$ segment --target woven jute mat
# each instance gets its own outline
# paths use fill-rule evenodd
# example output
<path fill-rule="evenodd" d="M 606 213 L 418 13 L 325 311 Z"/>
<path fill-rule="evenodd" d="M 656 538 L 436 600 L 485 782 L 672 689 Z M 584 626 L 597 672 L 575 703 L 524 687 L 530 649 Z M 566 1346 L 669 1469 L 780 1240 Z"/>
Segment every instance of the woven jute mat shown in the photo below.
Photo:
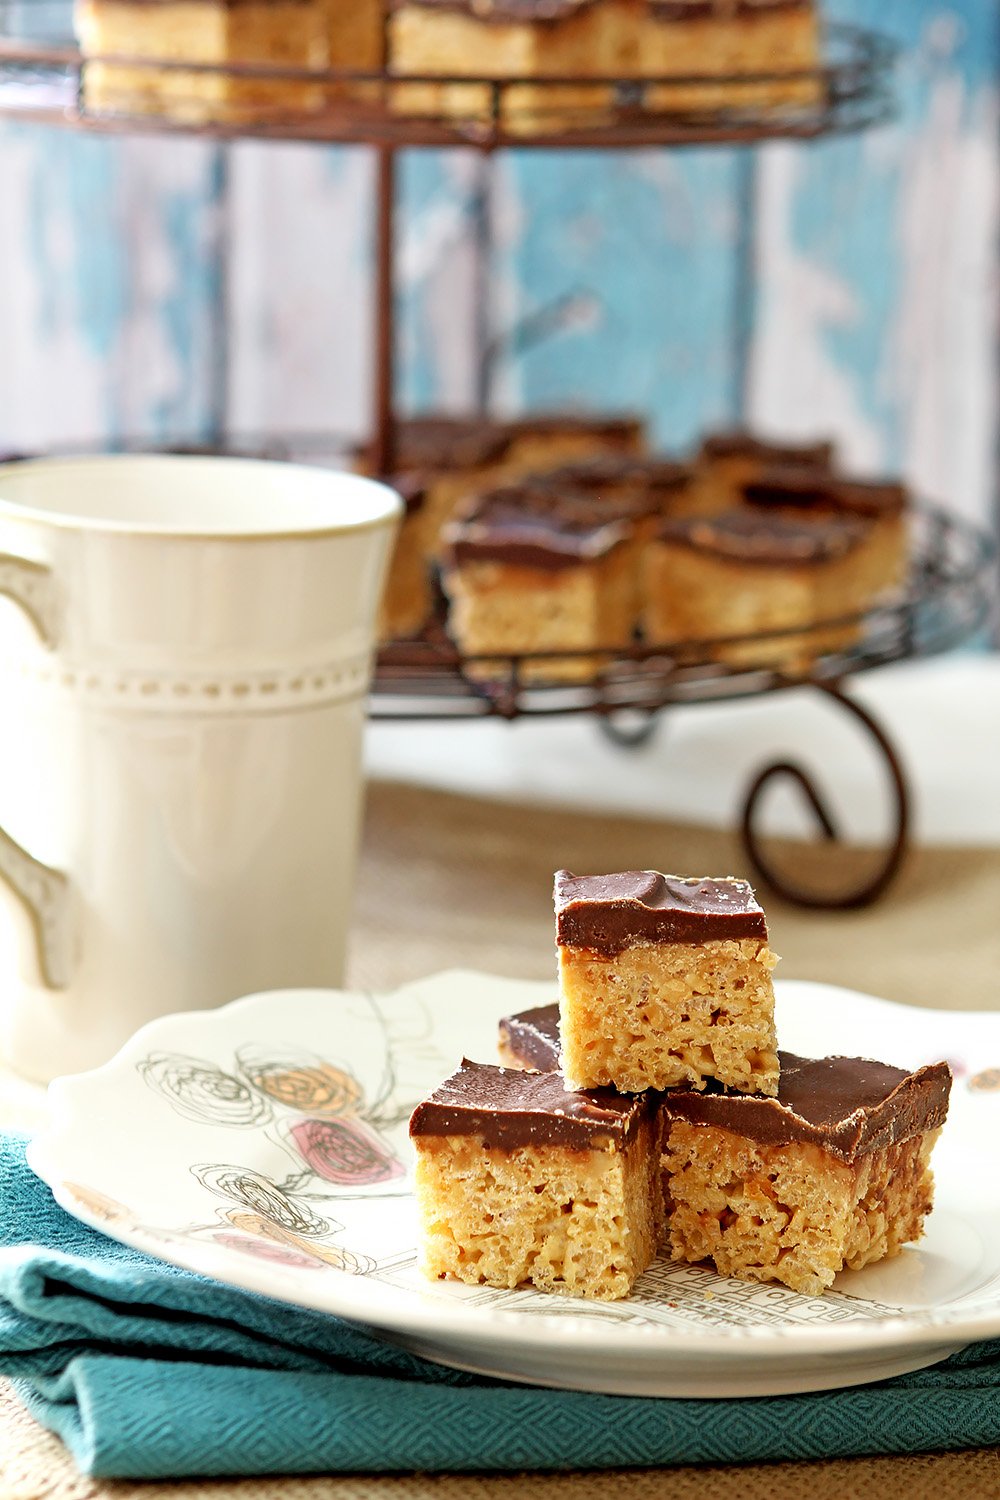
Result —
<path fill-rule="evenodd" d="M 679 872 L 751 874 L 736 838 L 724 833 L 649 820 L 497 804 L 401 785 L 375 784 L 370 790 L 349 977 L 357 987 L 384 988 L 446 968 L 468 967 L 515 977 L 543 979 L 554 973 L 551 898 L 552 871 L 561 866 L 580 872 L 652 866 Z M 7 1385 L 0 1382 L 0 1500 L 486 1500 L 696 1500 L 882 1500 L 905 1494 L 908 1500 L 976 1500 L 1000 1494 L 1000 1450 L 903 1458 L 549 1475 L 359 1476 L 164 1484 L 92 1481 L 79 1477 L 60 1443 L 33 1423 Z M 871 910 L 835 913 L 805 912 L 764 896 L 782 977 L 822 979 L 911 1004 L 961 1009 L 1000 1007 L 1000 850 L 914 850 L 893 889 Z M 775 857 L 800 880 L 844 889 L 870 866 L 873 857 L 864 851 L 775 844 Z M 17 1111 L 28 1125 L 39 1106 L 27 1090 L 13 1091 Z"/>

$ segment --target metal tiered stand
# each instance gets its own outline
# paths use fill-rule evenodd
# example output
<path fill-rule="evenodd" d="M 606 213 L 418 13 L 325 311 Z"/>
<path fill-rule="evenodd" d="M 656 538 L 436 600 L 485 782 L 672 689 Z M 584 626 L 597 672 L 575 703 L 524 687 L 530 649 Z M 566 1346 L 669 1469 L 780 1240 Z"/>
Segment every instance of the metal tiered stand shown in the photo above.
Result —
<path fill-rule="evenodd" d="M 378 471 L 392 475 L 396 443 L 394 413 L 395 154 L 402 148 L 620 149 L 812 139 L 867 129 L 892 114 L 887 83 L 894 50 L 883 39 L 857 27 L 829 26 L 819 67 L 790 76 L 810 84 L 806 105 L 666 109 L 655 106 L 668 87 L 690 100 L 696 84 L 748 99 L 747 86 L 779 81 L 761 74 L 736 78 L 419 78 L 408 74 L 404 83 L 471 84 L 482 105 L 466 118 L 416 117 L 396 107 L 403 81 L 384 70 L 378 73 L 316 72 L 247 65 L 224 69 L 235 76 L 358 86 L 359 102 L 351 104 L 342 86 L 326 112 L 248 123 L 88 110 L 84 61 L 75 47 L 25 38 L 0 38 L 0 114 L 27 121 L 102 133 L 153 132 L 195 134 L 221 140 L 254 138 L 369 145 L 378 160 L 374 327 L 373 454 Z M 680 641 L 597 654 L 602 665 L 585 683 L 522 682 L 522 656 L 491 657 L 490 677 L 483 681 L 447 636 L 442 609 L 418 641 L 389 643 L 379 654 L 369 711 L 381 720 L 515 718 L 525 715 L 593 714 L 620 745 L 639 744 L 672 705 L 716 702 L 807 686 L 844 709 L 869 736 L 884 762 L 893 817 L 890 839 L 873 872 L 852 888 L 834 893 L 807 889 L 776 867 L 760 828 L 763 793 L 775 779 L 789 779 L 802 793 L 825 840 L 836 841 L 837 825 L 809 771 L 790 760 L 768 765 L 755 776 L 743 803 L 742 832 L 748 856 L 763 881 L 791 902 L 810 907 L 860 907 L 875 901 L 893 880 L 907 850 L 911 801 L 901 760 L 881 725 L 845 691 L 849 678 L 886 663 L 938 654 L 973 636 L 988 620 L 993 603 L 995 549 L 989 535 L 936 507 L 914 508 L 908 583 L 890 602 L 842 622 L 853 644 L 818 657 L 807 672 L 723 664 L 716 641 Z M 760 640 L 762 661 L 780 661 L 780 636 L 739 637 L 740 660 L 752 660 L 754 640 Z M 215 66 L 114 57 L 134 67 L 217 73 Z M 531 114 L 523 114 L 524 83 L 532 84 Z M 581 108 L 581 84 L 594 104 Z"/>

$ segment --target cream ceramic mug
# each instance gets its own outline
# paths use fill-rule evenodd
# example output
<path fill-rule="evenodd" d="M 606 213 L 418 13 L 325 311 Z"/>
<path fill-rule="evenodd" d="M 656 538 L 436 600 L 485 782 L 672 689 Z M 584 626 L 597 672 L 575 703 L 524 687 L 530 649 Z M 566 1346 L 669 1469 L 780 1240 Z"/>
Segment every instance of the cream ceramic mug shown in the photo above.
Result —
<path fill-rule="evenodd" d="M 123 456 L 33 461 L 0 466 L 0 1058 L 39 1081 L 103 1062 L 143 1022 L 165 1012 L 216 1006 L 240 994 L 275 987 L 341 984 L 362 803 L 360 753 L 378 602 L 401 502 L 392 491 L 374 482 L 322 469 L 226 458 Z"/>

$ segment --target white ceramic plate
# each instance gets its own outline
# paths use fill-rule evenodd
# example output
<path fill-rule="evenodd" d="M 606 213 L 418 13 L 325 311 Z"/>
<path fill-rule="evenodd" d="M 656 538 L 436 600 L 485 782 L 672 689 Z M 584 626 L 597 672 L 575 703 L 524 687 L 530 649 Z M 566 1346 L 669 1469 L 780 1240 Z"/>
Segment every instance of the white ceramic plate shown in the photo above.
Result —
<path fill-rule="evenodd" d="M 912 1067 L 947 1056 L 957 1074 L 951 1111 L 935 1155 L 937 1202 L 924 1239 L 891 1262 L 843 1275 L 822 1299 L 720 1278 L 704 1268 L 655 1264 L 625 1302 L 596 1304 L 528 1291 L 508 1292 L 423 1281 L 415 1266 L 415 1214 L 408 1186 L 407 1118 L 415 1102 L 452 1070 L 462 1055 L 493 1058 L 498 1017 L 554 999 L 554 987 L 453 971 L 380 996 L 322 991 L 277 992 L 250 997 L 216 1011 L 170 1016 L 144 1027 L 109 1065 L 56 1083 L 51 1088 L 52 1124 L 31 1146 L 30 1162 L 69 1213 L 127 1244 L 230 1284 L 354 1320 L 431 1359 L 461 1368 L 536 1383 L 621 1394 L 723 1397 L 801 1392 L 871 1381 L 929 1364 L 975 1339 L 1000 1335 L 1000 1016 L 912 1009 L 806 981 L 778 983 L 778 1028 L 783 1047 L 805 1054 L 864 1054 Z"/>

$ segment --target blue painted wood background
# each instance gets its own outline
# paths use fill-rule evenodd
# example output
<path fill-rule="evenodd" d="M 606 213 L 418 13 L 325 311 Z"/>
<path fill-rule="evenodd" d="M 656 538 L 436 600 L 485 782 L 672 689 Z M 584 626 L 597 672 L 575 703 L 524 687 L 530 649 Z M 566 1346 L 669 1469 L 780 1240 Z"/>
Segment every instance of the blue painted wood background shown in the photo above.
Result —
<path fill-rule="evenodd" d="M 754 213 L 746 215 L 747 155 L 722 148 L 621 155 L 505 153 L 490 166 L 471 153 L 409 153 L 401 170 L 400 400 L 407 407 L 469 407 L 478 385 L 483 346 L 492 345 L 492 398 L 507 409 L 569 401 L 647 409 L 664 444 L 684 445 L 703 427 L 737 415 L 742 374 L 738 311 L 741 236 L 751 233 L 755 269 L 749 412 L 764 427 L 791 433 L 834 432 L 855 468 L 904 470 L 925 492 L 979 518 L 993 514 L 997 441 L 998 69 L 1000 65 L 1000 9 L 990 0 L 884 0 L 877 13 L 863 0 L 830 0 L 830 15 L 880 27 L 901 42 L 898 120 L 865 136 L 805 146 L 766 146 L 754 154 Z M 31 126 L 0 126 L 0 447 L 17 448 L 277 430 L 363 432 L 370 375 L 371 159 L 364 150 L 146 139 L 87 139 Z M 504 335 L 553 303 L 564 311 L 547 338 L 522 348 Z M 484 201 L 493 235 L 488 266 L 476 228 Z"/>

